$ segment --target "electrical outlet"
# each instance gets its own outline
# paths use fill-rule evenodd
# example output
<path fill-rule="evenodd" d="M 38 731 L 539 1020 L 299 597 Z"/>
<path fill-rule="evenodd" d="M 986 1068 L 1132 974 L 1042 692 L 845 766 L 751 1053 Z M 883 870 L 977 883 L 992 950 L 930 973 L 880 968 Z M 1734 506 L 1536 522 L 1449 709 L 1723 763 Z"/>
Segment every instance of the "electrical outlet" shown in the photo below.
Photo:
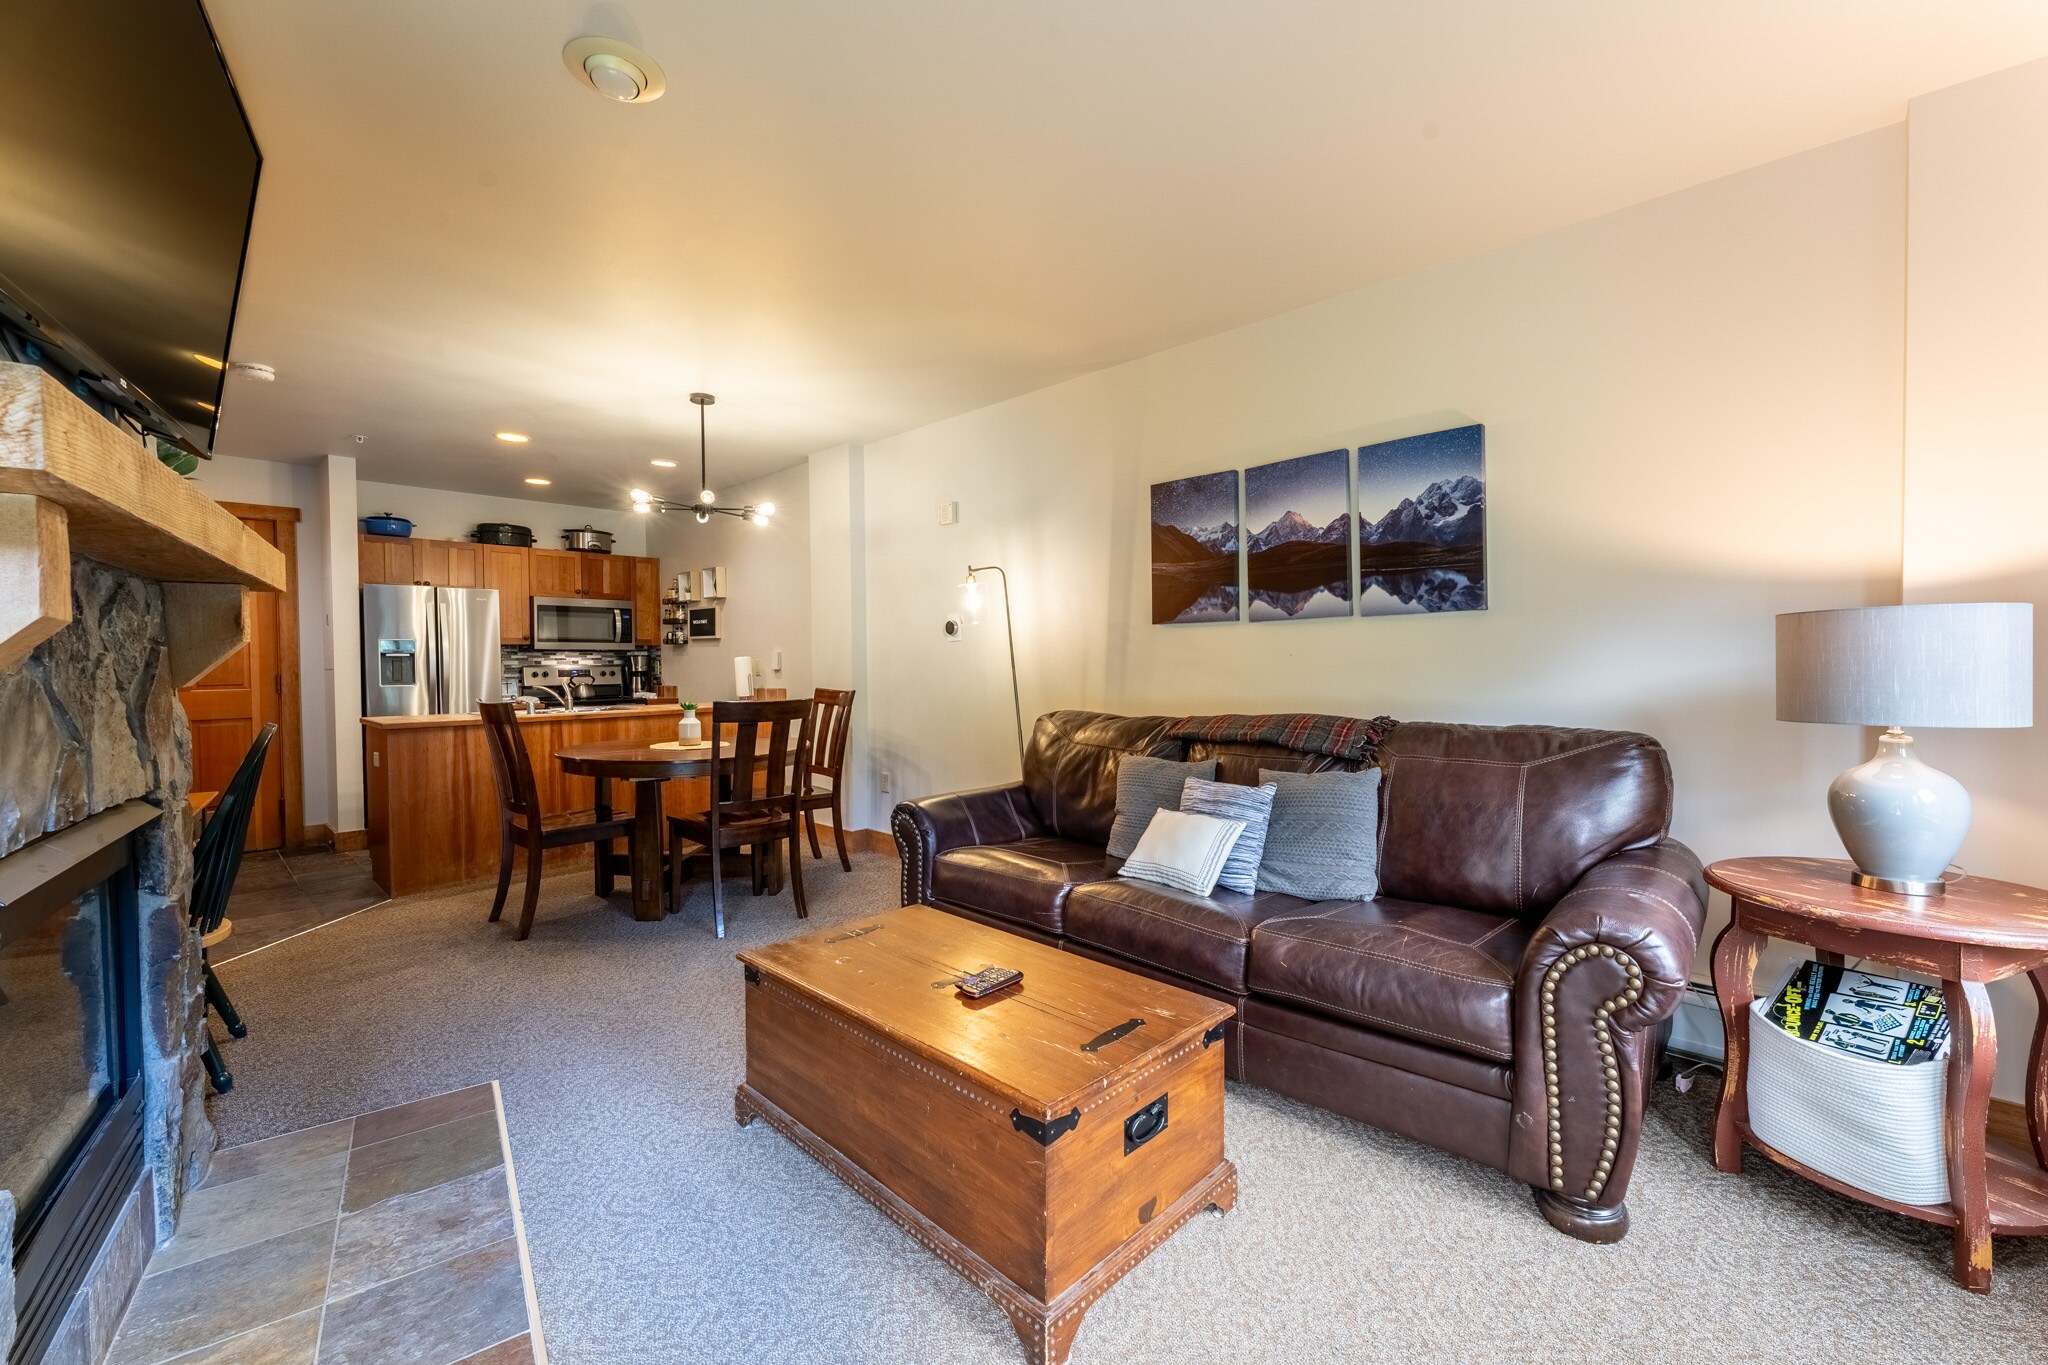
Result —
<path fill-rule="evenodd" d="M 879 790 L 885 794 L 892 792 L 892 773 L 888 770 L 881 770 L 879 774 Z"/>

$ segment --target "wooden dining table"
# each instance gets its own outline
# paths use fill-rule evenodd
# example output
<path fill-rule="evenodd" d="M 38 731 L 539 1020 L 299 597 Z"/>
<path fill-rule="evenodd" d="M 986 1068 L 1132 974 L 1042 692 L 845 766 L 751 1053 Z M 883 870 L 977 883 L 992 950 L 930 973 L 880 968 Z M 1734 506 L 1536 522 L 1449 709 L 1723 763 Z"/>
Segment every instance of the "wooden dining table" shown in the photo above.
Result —
<path fill-rule="evenodd" d="M 634 919 L 657 922 L 665 916 L 662 904 L 664 815 L 662 785 L 669 780 L 712 777 L 731 772 L 734 743 L 721 740 L 715 756 L 709 739 L 692 742 L 625 740 L 604 741 L 564 747 L 554 754 L 564 772 L 596 779 L 596 819 L 608 819 L 611 811 L 609 785 L 614 779 L 634 785 L 634 822 L 629 868 Z M 781 866 L 779 855 L 770 853 L 767 871 L 770 891 L 780 890 Z M 606 875 L 613 853 L 602 844 L 597 851 L 601 878 Z M 756 753 L 768 752 L 767 737 L 763 735 Z"/>

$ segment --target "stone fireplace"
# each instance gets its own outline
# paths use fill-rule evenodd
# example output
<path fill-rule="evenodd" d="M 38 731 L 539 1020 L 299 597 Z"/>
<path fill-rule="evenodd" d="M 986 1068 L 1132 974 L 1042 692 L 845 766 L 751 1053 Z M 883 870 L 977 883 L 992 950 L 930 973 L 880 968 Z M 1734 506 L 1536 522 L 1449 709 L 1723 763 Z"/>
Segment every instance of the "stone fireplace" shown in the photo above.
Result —
<path fill-rule="evenodd" d="M 191 735 L 176 692 L 245 642 L 245 591 L 285 589 L 283 555 L 37 367 L 0 362 L 0 1245 L 0 1357 L 9 1365 L 102 1360 L 155 1244 L 173 1231 L 187 1190 L 204 1177 L 215 1140 L 205 1107 L 203 965 L 187 904 L 192 882 Z"/>
<path fill-rule="evenodd" d="M 20 1330 L 19 1358 L 38 1359 L 64 1331 L 103 1335 L 97 1359 L 113 1323 L 93 1324 L 90 1297 L 76 1293 L 97 1258 L 128 1258 L 137 1277 L 151 1247 L 172 1229 L 184 1191 L 202 1177 L 213 1145 L 197 1051 L 204 1022 L 199 951 L 186 922 L 191 863 L 184 808 L 191 767 L 190 737 L 167 664 L 163 592 L 158 585 L 83 558 L 72 562 L 73 620 L 16 667 L 0 673 L 0 881 L 9 891 L 0 924 L 0 1070 L 21 1070 L 0 1087 L 0 1219 L 23 1282 L 12 1285 L 0 1314 L 0 1343 Z"/>

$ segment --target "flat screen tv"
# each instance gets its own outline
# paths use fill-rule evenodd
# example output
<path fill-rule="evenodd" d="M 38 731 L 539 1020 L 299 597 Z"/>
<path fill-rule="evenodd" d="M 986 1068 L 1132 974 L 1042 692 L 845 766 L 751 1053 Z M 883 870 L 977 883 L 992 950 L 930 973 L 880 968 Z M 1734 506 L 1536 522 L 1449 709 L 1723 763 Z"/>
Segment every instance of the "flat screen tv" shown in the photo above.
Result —
<path fill-rule="evenodd" d="M 191 449 L 211 450 L 262 157 L 200 0 L 7 0 L 0 54 L 0 335 L 9 358 L 40 361 L 105 411 Z"/>

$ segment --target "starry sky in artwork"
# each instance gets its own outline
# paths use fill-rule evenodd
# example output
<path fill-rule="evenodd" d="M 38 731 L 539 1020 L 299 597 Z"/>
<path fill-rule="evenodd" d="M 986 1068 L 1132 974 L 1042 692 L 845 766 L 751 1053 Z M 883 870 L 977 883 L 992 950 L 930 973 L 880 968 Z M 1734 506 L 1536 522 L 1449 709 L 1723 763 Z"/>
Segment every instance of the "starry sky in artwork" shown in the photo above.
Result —
<path fill-rule="evenodd" d="M 1377 522 L 1405 498 L 1414 498 L 1433 483 L 1466 475 L 1484 479 L 1484 426 L 1475 424 L 1366 446 L 1359 449 L 1359 516 L 1367 523 Z"/>
<path fill-rule="evenodd" d="M 1237 518 L 1238 474 L 1233 470 L 1151 485 L 1151 519 L 1154 524 L 1174 526 L 1184 531 L 1214 528 L 1224 523 L 1236 524 Z"/>
<path fill-rule="evenodd" d="M 1349 449 L 1338 449 L 1250 468 L 1246 472 L 1246 524 L 1252 534 L 1264 529 L 1288 511 L 1294 511 L 1316 527 L 1324 527 L 1349 508 Z"/>

